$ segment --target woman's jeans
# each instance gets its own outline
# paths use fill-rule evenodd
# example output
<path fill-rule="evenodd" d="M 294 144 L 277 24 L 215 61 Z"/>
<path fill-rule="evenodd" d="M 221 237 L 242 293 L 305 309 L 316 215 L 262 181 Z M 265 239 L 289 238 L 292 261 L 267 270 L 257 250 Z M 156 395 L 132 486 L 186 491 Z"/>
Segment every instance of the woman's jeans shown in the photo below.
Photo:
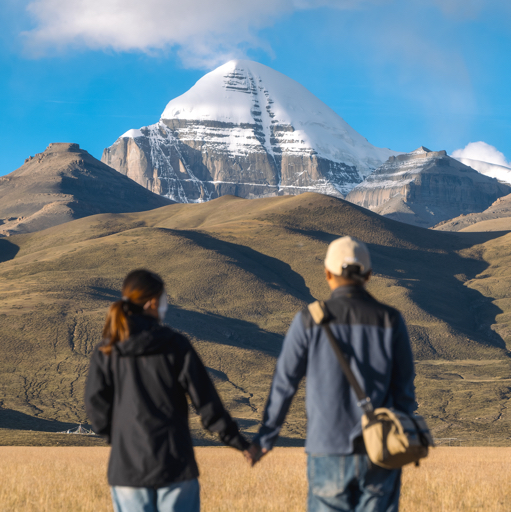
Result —
<path fill-rule="evenodd" d="M 111 487 L 111 492 L 114 510 L 116 512 L 200 512 L 200 489 L 198 479 L 194 479 L 177 483 L 170 486 L 156 489 L 152 488 L 140 487 L 142 488 L 115 486 Z"/>
<path fill-rule="evenodd" d="M 354 511 L 361 512 L 397 512 L 399 503 L 401 470 L 388 470 L 372 464 L 367 455 L 357 454 L 344 456 L 336 455 L 316 455 L 308 454 L 308 478 L 309 482 L 308 501 L 308 512 Z"/>

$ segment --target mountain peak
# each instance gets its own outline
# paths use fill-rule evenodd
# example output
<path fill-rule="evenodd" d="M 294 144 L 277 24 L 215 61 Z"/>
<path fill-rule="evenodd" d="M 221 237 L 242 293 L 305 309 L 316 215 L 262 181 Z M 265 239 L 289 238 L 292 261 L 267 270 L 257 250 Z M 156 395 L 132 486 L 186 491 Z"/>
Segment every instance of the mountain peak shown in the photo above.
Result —
<path fill-rule="evenodd" d="M 202 77 L 189 91 L 168 103 L 161 117 L 162 121 L 186 121 L 219 122 L 229 125 L 256 125 L 264 139 L 264 148 L 270 155 L 283 150 L 308 156 L 314 154 L 334 162 L 357 167 L 362 176 L 366 176 L 394 152 L 387 149 L 376 148 L 352 128 L 336 113 L 303 86 L 291 78 L 263 64 L 247 60 L 232 60 Z M 279 148 L 274 148 L 272 143 L 273 133 L 280 127 L 286 127 L 287 132 L 279 142 Z M 238 141 L 237 146 L 243 152 L 243 141 Z"/>
<path fill-rule="evenodd" d="M 169 102 L 156 124 L 125 132 L 111 147 L 105 149 L 101 160 L 149 189 L 181 202 L 204 201 L 227 194 L 249 197 L 290 194 L 314 191 L 342 197 L 395 152 L 374 146 L 352 128 L 335 112 L 299 83 L 279 72 L 258 62 L 236 59 L 228 62 L 202 77 L 190 90 Z"/>
<path fill-rule="evenodd" d="M 436 151 L 432 151 L 425 147 L 422 146 L 417 149 L 409 153 L 394 155 L 390 156 L 386 163 L 387 164 L 391 164 L 394 162 L 402 162 L 411 161 L 425 159 L 435 159 L 440 158 L 447 157 L 447 154 L 445 150 Z"/>
<path fill-rule="evenodd" d="M 119 213 L 141 211 L 159 207 L 172 203 L 167 199 L 152 193 L 98 160 L 74 143 L 51 143 L 43 152 L 27 158 L 21 167 L 0 179 L 0 236 L 38 231 L 75 219 L 99 213 Z"/>
<path fill-rule="evenodd" d="M 399 221 L 426 227 L 431 227 L 439 222 L 465 214 L 484 210 L 498 198 L 511 192 L 511 188 L 481 174 L 447 155 L 445 150 L 432 151 L 422 146 L 413 152 L 391 157 L 363 182 L 351 191 L 346 199 L 354 203 L 367 208 L 377 213 Z"/>
<path fill-rule="evenodd" d="M 408 154 L 420 154 L 429 153 L 432 151 L 427 148 L 423 146 L 420 146 L 419 148 L 415 150 Z"/>
<path fill-rule="evenodd" d="M 75 143 L 50 143 L 46 149 L 44 153 L 56 153 L 73 152 L 77 152 L 84 151 L 80 149 L 79 144 Z"/>

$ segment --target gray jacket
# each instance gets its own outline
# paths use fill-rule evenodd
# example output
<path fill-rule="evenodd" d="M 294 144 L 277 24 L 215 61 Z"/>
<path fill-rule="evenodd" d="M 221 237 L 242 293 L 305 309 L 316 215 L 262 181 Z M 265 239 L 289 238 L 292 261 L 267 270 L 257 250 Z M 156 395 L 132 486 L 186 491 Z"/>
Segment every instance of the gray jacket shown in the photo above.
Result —
<path fill-rule="evenodd" d="M 300 380 L 306 375 L 306 390 L 307 430 L 306 451 L 313 454 L 346 455 L 353 453 L 353 441 L 361 435 L 361 412 L 354 393 L 342 372 L 338 361 L 324 331 L 314 323 L 307 308 L 296 315 L 285 338 L 277 364 L 263 419 L 263 424 L 255 441 L 264 448 L 271 449 L 277 438 Z M 326 303 L 329 312 L 332 317 L 331 326 L 333 333 L 350 362 L 351 368 L 375 407 L 390 407 L 410 413 L 416 408 L 413 380 L 415 375 L 412 352 L 405 324 L 400 314 L 396 309 L 378 302 L 362 287 L 338 287 Z"/>

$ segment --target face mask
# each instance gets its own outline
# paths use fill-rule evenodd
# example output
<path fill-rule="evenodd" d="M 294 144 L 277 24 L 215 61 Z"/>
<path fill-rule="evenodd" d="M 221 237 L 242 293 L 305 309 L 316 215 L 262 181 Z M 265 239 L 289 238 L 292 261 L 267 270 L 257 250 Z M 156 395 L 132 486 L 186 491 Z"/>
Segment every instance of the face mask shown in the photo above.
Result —
<path fill-rule="evenodd" d="M 162 321 L 166 318 L 165 317 L 166 313 L 168 309 L 167 296 L 166 292 L 164 291 L 161 296 L 159 300 L 158 312 L 158 316 L 161 322 Z"/>

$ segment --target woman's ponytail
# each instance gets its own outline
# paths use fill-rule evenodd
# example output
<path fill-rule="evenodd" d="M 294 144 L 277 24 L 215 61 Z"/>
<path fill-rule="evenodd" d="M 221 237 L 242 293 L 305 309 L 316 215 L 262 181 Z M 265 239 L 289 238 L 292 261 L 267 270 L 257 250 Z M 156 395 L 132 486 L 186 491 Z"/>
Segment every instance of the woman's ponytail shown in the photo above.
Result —
<path fill-rule="evenodd" d="M 107 355 L 111 354 L 113 346 L 118 342 L 128 338 L 129 336 L 129 328 L 128 324 L 127 313 L 125 310 L 125 303 L 122 299 L 112 304 L 109 308 L 103 331 L 103 338 L 106 344 L 100 347 L 100 350 Z"/>
<path fill-rule="evenodd" d="M 129 318 L 132 315 L 143 314 L 144 310 L 143 306 L 148 301 L 155 297 L 159 298 L 163 292 L 164 288 L 164 284 L 162 279 L 158 275 L 146 270 L 141 269 L 130 272 L 124 281 L 122 289 L 123 298 L 113 303 L 109 308 L 103 331 L 103 338 L 104 342 L 100 349 L 104 354 L 110 355 L 115 344 L 123 341 L 130 337 Z"/>

